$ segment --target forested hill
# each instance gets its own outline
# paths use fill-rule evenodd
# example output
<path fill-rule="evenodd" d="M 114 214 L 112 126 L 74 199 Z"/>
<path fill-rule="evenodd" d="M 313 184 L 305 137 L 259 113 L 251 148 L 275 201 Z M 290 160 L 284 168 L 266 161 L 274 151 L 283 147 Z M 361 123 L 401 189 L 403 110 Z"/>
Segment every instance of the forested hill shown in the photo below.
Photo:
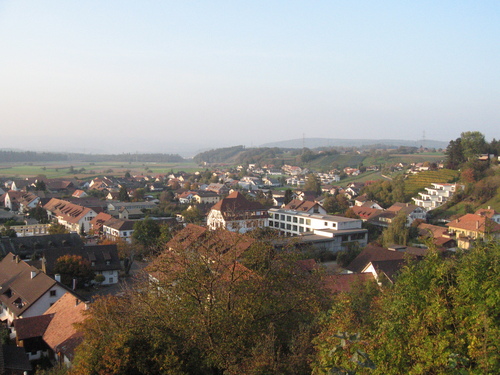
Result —
<path fill-rule="evenodd" d="M 21 151 L 14 151 L 0 150 L 0 163 L 19 162 L 38 162 L 43 161 L 47 162 L 52 161 L 80 161 L 89 162 L 112 161 L 116 161 L 127 162 L 131 161 L 142 162 L 181 162 L 185 160 L 179 154 L 162 154 L 158 153 L 154 154 L 133 154 L 129 153 L 109 155 L 105 154 L 97 154 L 59 153 L 43 152 Z"/>
<path fill-rule="evenodd" d="M 246 148 L 242 145 L 233 147 L 216 149 L 197 154 L 193 160 L 200 164 L 205 162 L 209 163 L 235 165 L 243 164 L 271 164 L 279 168 L 285 164 L 289 164 L 312 168 L 316 170 L 324 170 L 334 167 L 354 167 L 374 165 L 402 162 L 406 163 L 424 161 L 435 162 L 443 159 L 445 154 L 436 152 L 432 153 L 420 153 L 416 147 L 406 147 L 402 146 L 396 149 L 388 150 L 371 150 L 359 151 L 353 148 L 319 149 L 312 150 L 307 148 L 301 149 L 287 149 L 274 147 Z"/>
<path fill-rule="evenodd" d="M 232 147 L 215 149 L 197 154 L 193 159 L 198 163 L 204 163 L 202 162 L 213 163 L 238 164 L 253 163 L 273 163 L 276 159 L 285 157 L 288 152 L 288 158 L 289 156 L 290 150 L 286 149 L 262 147 L 264 148 L 245 148 L 245 146 L 236 146 Z M 301 150 L 295 150 L 295 154 L 299 154 Z"/>

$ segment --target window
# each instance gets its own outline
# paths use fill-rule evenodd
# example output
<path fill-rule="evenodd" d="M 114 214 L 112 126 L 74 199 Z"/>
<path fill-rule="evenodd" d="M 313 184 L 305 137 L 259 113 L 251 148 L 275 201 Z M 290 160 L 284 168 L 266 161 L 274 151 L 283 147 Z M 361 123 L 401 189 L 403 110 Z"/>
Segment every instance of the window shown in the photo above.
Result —
<path fill-rule="evenodd" d="M 287 224 L 286 228 L 287 230 L 291 230 L 291 224 Z"/>
<path fill-rule="evenodd" d="M 306 225 L 311 225 L 311 219 L 306 219 Z"/>
<path fill-rule="evenodd" d="M 293 223 L 297 223 L 297 217 L 294 216 L 293 219 Z"/>
<path fill-rule="evenodd" d="M 300 218 L 299 221 L 300 224 L 304 224 L 304 219 L 302 218 Z"/>
<path fill-rule="evenodd" d="M 328 222 L 324 222 L 324 225 L 327 226 L 328 226 Z"/>
<path fill-rule="evenodd" d="M 109 278 L 109 283 L 113 283 L 113 278 Z"/>
<path fill-rule="evenodd" d="M 304 231 L 304 227 L 300 226 L 299 229 L 299 233 L 303 233 Z"/>
<path fill-rule="evenodd" d="M 274 218 L 277 220 L 279 220 L 279 216 L 281 215 L 278 214 L 274 214 Z"/>
<path fill-rule="evenodd" d="M 284 221 L 285 221 L 285 215 L 281 215 L 281 220 Z"/>
<path fill-rule="evenodd" d="M 57 291 L 55 290 L 51 290 L 50 293 L 51 298 L 52 297 L 56 296 Z"/>
<path fill-rule="evenodd" d="M 291 222 L 291 216 L 287 216 L 286 220 L 288 221 L 286 222 Z"/>
<path fill-rule="evenodd" d="M 293 231 L 295 231 L 296 233 L 297 229 L 297 225 L 293 225 Z"/>

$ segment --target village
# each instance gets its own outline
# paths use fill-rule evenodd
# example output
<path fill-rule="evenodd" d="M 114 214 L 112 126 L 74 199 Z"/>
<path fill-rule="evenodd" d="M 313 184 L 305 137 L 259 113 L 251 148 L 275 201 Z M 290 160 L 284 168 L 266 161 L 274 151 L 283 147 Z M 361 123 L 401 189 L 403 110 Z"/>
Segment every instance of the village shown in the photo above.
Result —
<path fill-rule="evenodd" d="M 341 184 L 344 178 L 378 170 L 379 167 L 333 169 L 327 173 L 288 164 L 282 166 L 250 164 L 224 168 L 203 164 L 197 172 L 175 172 L 152 175 L 105 175 L 90 179 L 31 177 L 19 179 L 0 178 L 0 253 L 0 286 L 1 318 L 6 337 L 3 343 L 5 368 L 11 368 L 11 373 L 28 373 L 61 365 L 71 368 L 79 345 L 87 339 L 75 324 L 87 320 L 94 301 L 105 296 L 120 298 L 129 290 L 137 287 L 136 280 L 146 277 L 152 285 L 163 285 L 165 276 L 160 265 L 180 249 L 194 251 L 201 245 L 207 252 L 206 258 L 219 267 L 216 273 L 224 275 L 231 270 L 244 279 L 258 276 L 243 259 L 255 243 L 263 240 L 277 252 L 292 246 L 302 256 L 295 261 L 300 273 L 311 274 L 321 271 L 321 284 L 329 296 L 350 292 L 360 282 L 374 282 L 380 289 L 396 283 L 399 274 L 409 261 L 419 262 L 430 252 L 451 254 L 472 249 L 476 244 L 498 240 L 500 236 L 500 212 L 486 205 L 466 213 L 437 219 L 433 215 L 439 208 L 463 195 L 470 183 L 459 178 L 452 182 L 433 181 L 409 199 L 378 202 L 374 187 L 381 184 L 396 184 L 406 176 L 417 176 L 431 169 L 443 169 L 443 164 L 416 163 L 405 165 L 400 163 L 390 166 L 400 177 Z M 478 155 L 477 162 L 497 167 L 496 155 Z"/>

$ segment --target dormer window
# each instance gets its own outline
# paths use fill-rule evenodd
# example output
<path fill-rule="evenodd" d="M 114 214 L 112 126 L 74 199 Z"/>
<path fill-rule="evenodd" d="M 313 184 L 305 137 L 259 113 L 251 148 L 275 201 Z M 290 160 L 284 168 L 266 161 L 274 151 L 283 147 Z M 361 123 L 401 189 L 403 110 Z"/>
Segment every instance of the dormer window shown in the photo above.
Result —
<path fill-rule="evenodd" d="M 4 292 L 4 296 L 5 295 L 9 298 L 13 297 L 12 296 L 12 291 L 13 290 L 9 289 L 8 290 Z"/>

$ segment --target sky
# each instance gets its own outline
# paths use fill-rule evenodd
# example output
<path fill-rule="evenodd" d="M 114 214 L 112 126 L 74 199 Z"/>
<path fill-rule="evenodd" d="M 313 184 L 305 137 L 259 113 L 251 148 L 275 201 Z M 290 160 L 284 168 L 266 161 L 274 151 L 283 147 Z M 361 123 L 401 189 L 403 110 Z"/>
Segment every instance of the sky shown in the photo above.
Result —
<path fill-rule="evenodd" d="M 499 0 L 469 1 L 372 1 L 259 1 L 146 1 L 0 0 L 0 148 L 102 153 L 141 152 L 183 153 L 236 145 L 256 146 L 271 142 L 312 137 L 360 139 L 450 140 L 459 137 L 461 132 L 475 130 L 482 132 L 488 141 L 499 137 L 500 113 L 500 4 Z"/>

